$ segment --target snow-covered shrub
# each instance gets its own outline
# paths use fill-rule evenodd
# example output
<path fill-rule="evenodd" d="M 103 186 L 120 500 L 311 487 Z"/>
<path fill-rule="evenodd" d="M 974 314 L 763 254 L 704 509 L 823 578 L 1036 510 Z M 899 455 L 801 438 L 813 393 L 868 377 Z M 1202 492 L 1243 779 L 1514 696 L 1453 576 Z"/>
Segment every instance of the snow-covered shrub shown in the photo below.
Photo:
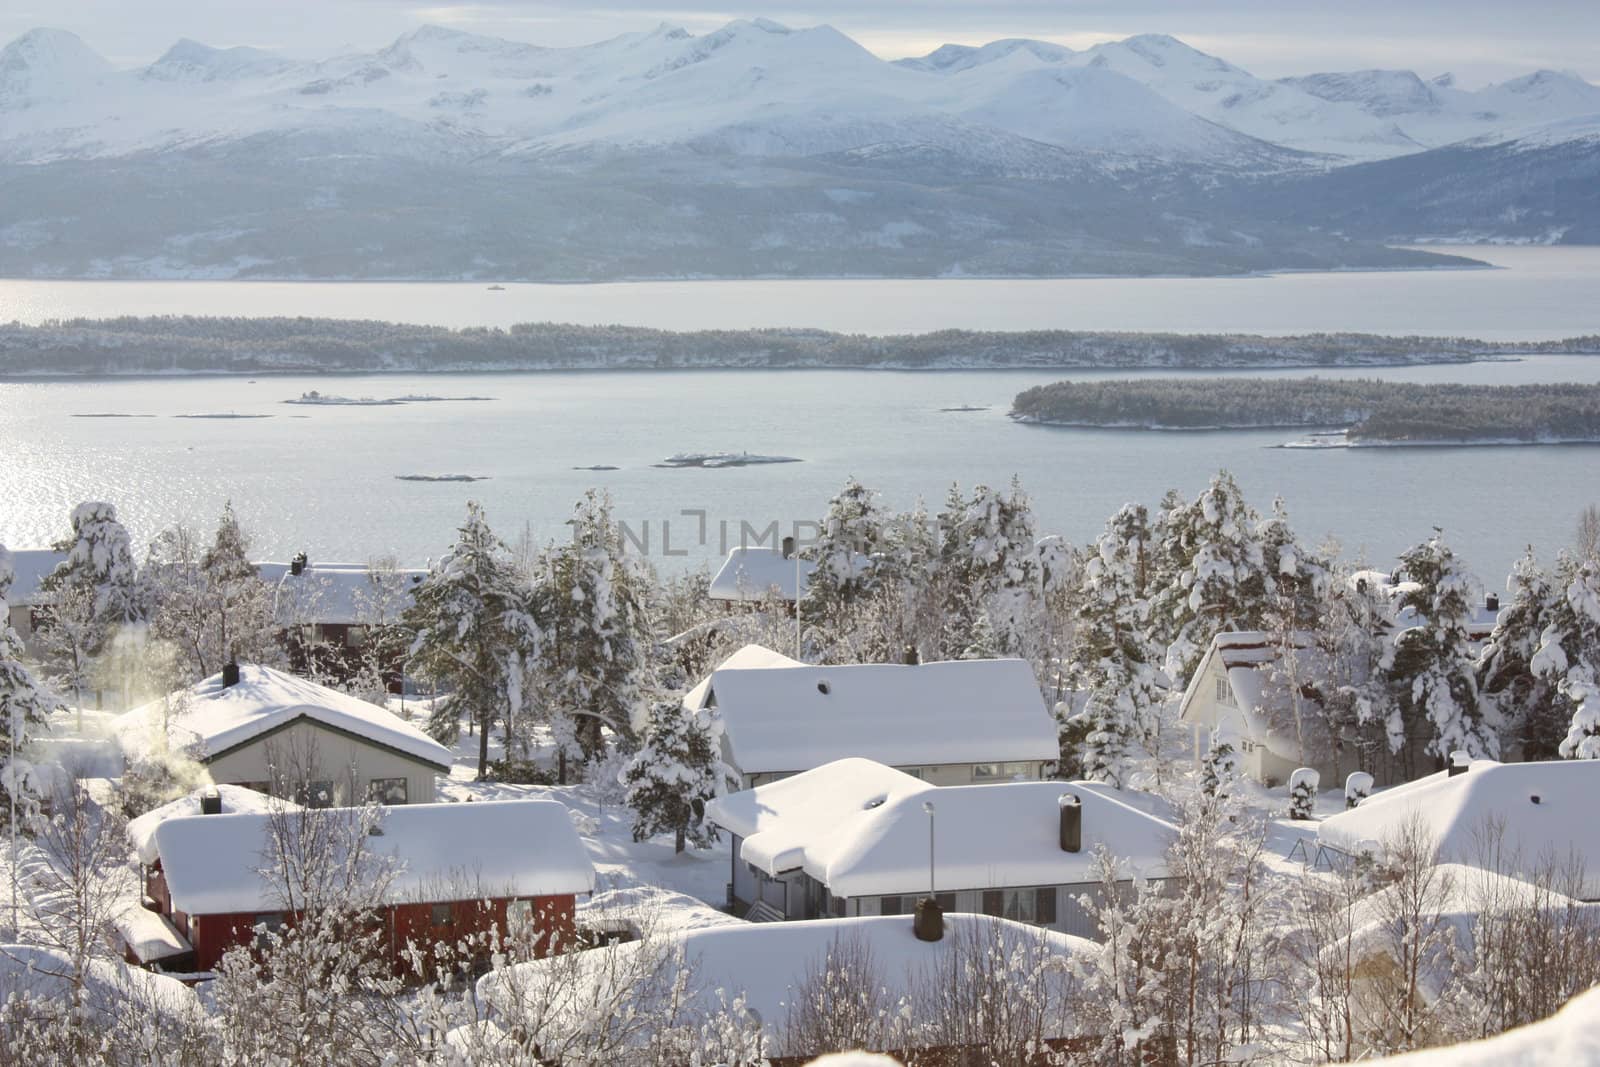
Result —
<path fill-rule="evenodd" d="M 1214 731 L 1202 766 L 1201 787 L 1206 796 L 1225 797 L 1228 793 L 1229 787 L 1238 772 L 1238 758 L 1234 746 Z"/>
<path fill-rule="evenodd" d="M 1303 767 L 1295 770 L 1290 776 L 1289 789 L 1290 796 L 1289 817 L 1295 820 L 1309 820 L 1312 816 L 1320 779 L 1318 772 L 1314 768 Z"/>
<path fill-rule="evenodd" d="M 1374 782 L 1373 775 L 1363 771 L 1354 771 L 1347 776 L 1344 790 L 1346 809 L 1352 809 L 1356 807 L 1371 794 Z"/>

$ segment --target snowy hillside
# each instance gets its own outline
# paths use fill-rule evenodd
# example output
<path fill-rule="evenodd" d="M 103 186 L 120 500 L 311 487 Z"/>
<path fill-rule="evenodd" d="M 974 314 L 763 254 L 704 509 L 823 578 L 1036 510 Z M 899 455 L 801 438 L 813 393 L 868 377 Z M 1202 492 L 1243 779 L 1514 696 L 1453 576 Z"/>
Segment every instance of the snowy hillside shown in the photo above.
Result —
<path fill-rule="evenodd" d="M 9 193 L 0 215 L 0 274 L 57 276 L 500 277 L 567 279 L 717 275 L 1223 273 L 1257 269 L 1429 265 L 1427 259 L 1272 221 L 1215 193 L 1262 179 L 1288 190 L 1348 163 L 1416 156 L 1440 145 L 1562 136 L 1563 124 L 1600 114 L 1600 90 L 1571 75 L 1541 72 L 1472 93 L 1404 71 L 1369 71 L 1267 81 L 1167 36 L 1145 35 L 1080 51 L 1026 38 L 940 48 L 921 58 L 887 63 L 830 26 L 794 29 L 756 18 L 698 36 L 668 25 L 579 47 L 542 47 L 425 25 L 382 48 L 318 61 L 182 39 L 148 66 L 117 70 L 70 32 L 36 29 L 0 50 L 0 171 Z"/>

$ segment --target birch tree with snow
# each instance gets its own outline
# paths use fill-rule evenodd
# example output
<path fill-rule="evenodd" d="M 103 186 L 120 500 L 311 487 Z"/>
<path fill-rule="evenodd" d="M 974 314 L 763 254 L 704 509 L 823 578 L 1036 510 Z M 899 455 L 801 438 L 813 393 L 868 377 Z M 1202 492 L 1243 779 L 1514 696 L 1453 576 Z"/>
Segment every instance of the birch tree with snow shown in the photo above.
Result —
<path fill-rule="evenodd" d="M 184 670 L 181 681 L 188 684 L 217 672 L 229 660 L 273 664 L 282 656 L 278 622 L 273 616 L 272 591 L 249 558 L 249 542 L 230 504 L 226 504 L 211 544 L 202 550 L 189 530 L 179 525 L 162 532 L 152 544 L 146 572 L 155 605 L 150 627 L 155 637 L 170 642 L 180 651 Z"/>
<path fill-rule="evenodd" d="M 727 773 L 720 757 L 720 731 L 710 712 L 689 710 L 677 698 L 656 701 L 640 747 L 621 775 L 627 788 L 626 803 L 634 810 L 633 839 L 642 842 L 659 833 L 673 834 L 675 852 L 682 853 L 688 844 L 706 848 L 714 841 L 714 831 L 703 820 L 705 804 L 723 792 Z"/>
<path fill-rule="evenodd" d="M 1408 582 L 1397 601 L 1408 625 L 1394 634 L 1387 660 L 1387 679 L 1396 702 L 1395 719 L 1390 728 L 1390 751 L 1399 752 L 1412 740 L 1426 740 L 1426 751 L 1443 760 L 1459 748 L 1474 758 L 1493 758 L 1499 754 L 1499 738 L 1482 714 L 1474 666 L 1474 645 L 1468 627 L 1478 595 L 1478 586 L 1439 533 L 1402 554 L 1400 573 Z"/>
<path fill-rule="evenodd" d="M 450 698 L 436 702 L 426 729 L 443 744 L 457 740 L 462 716 L 471 719 L 479 733 L 478 774 L 481 779 L 488 771 L 488 733 L 497 719 L 507 716 L 526 659 L 538 653 L 539 631 L 530 609 L 530 595 L 503 542 L 493 533 L 479 504 L 471 502 L 455 543 L 414 589 L 413 603 L 404 619 L 416 634 L 409 651 L 414 670 L 447 686 Z"/>

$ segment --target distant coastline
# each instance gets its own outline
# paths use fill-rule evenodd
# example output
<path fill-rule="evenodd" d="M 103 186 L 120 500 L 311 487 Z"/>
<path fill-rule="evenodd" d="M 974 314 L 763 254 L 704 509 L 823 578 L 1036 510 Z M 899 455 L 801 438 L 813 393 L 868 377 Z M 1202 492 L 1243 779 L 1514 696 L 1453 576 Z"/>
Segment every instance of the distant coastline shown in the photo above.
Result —
<path fill-rule="evenodd" d="M 540 323 L 457 329 L 365 320 L 172 316 L 0 324 L 0 378 L 244 375 L 762 369 L 981 370 L 1102 369 L 1177 370 L 1303 369 L 1457 364 L 1530 355 L 1600 355 L 1600 334 L 1537 342 L 1342 333 L 1271 336 L 1235 333 L 1193 334 L 1044 330 L 1010 332 L 954 330 L 874 336 L 809 329 L 681 330 Z"/>

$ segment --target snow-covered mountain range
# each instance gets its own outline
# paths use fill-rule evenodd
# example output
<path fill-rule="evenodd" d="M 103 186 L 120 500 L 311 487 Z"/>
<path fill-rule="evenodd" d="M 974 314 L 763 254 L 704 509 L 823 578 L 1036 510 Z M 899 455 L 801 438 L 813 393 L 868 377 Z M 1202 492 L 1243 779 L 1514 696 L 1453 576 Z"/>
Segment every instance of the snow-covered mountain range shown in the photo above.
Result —
<path fill-rule="evenodd" d="M 1222 205 L 1242 182 L 1276 202 L 1364 163 L 1527 147 L 1593 156 L 1600 90 L 1575 75 L 1544 71 L 1472 92 L 1406 71 L 1363 71 L 1266 80 L 1167 36 L 1145 35 L 1080 51 L 1030 39 L 941 48 L 923 57 L 887 63 L 829 26 L 798 30 L 755 19 L 696 36 L 670 25 L 581 47 L 547 48 L 426 26 L 379 50 L 314 61 L 181 40 L 148 67 L 117 70 L 72 33 L 36 29 L 0 49 L 0 176 L 11 193 L 0 205 L 0 272 L 31 274 L 133 274 L 602 277 L 663 274 L 1209 272 L 1266 267 L 1397 264 L 1394 255 L 1312 232 L 1292 203 L 1280 219 Z M 1541 233 L 1583 229 L 1582 220 L 1553 219 Z"/>

